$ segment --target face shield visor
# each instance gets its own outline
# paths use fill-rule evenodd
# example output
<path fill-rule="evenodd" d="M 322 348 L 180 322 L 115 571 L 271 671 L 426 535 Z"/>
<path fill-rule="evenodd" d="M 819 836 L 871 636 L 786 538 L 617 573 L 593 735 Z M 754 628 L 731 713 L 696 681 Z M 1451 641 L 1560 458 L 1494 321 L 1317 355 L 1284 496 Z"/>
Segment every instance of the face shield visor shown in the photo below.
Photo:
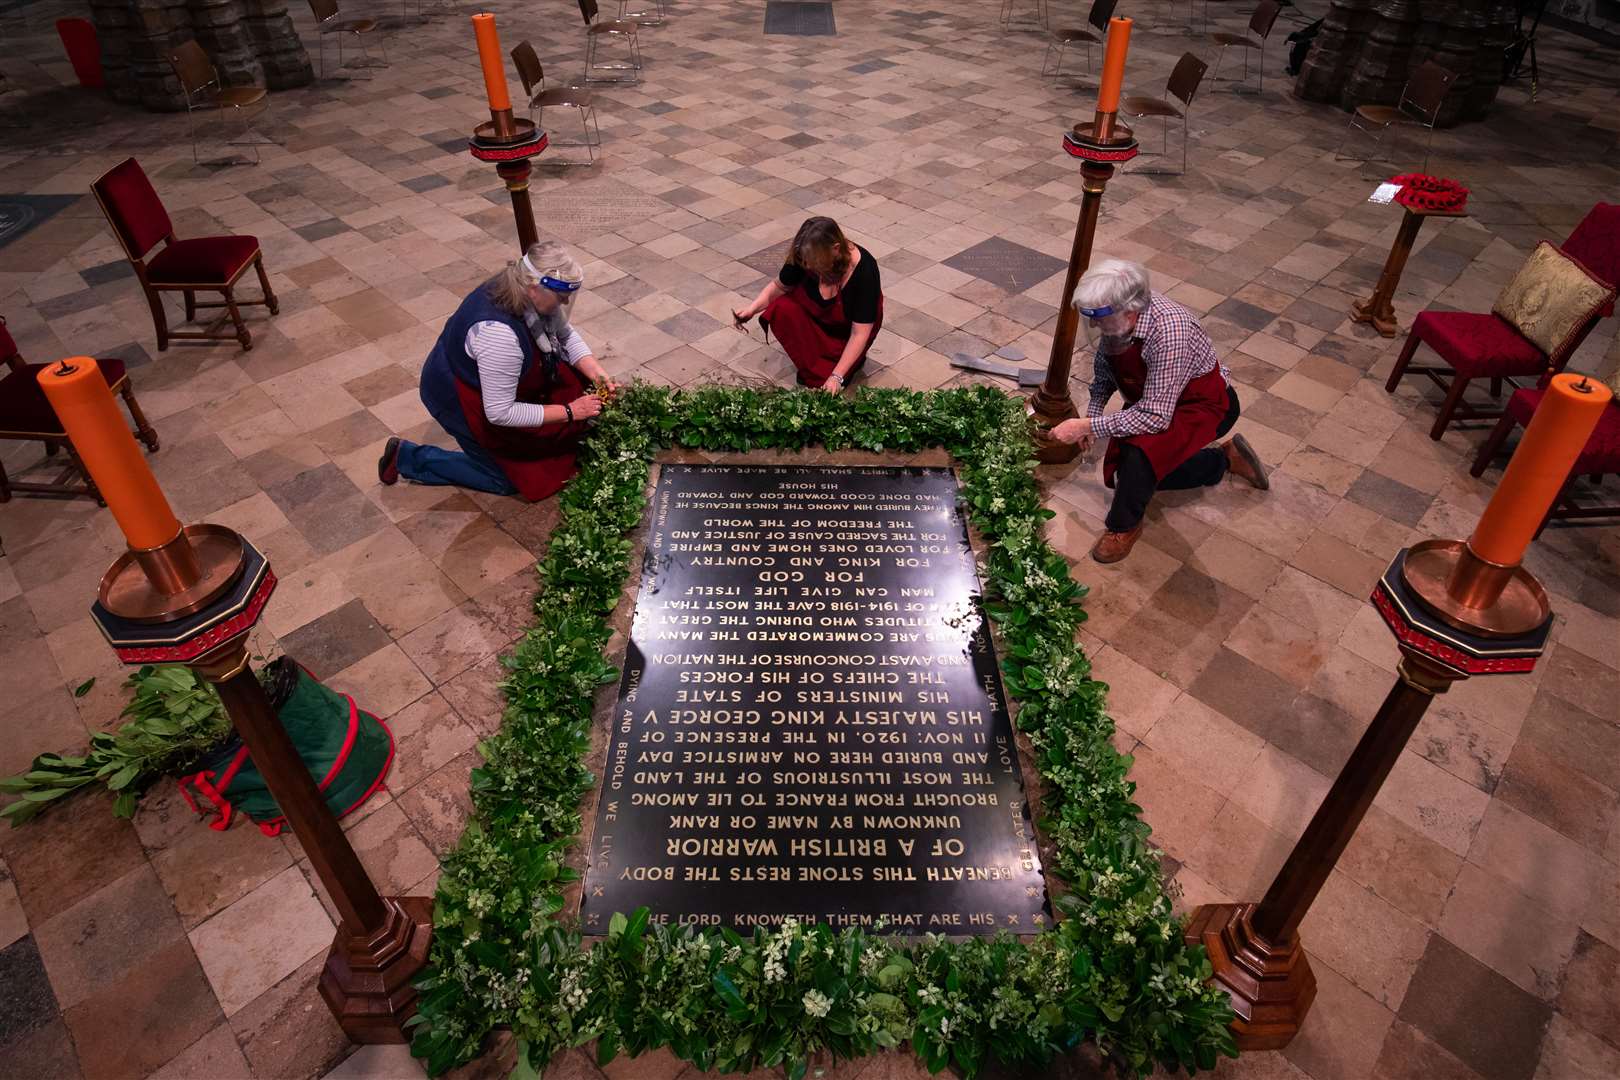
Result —
<path fill-rule="evenodd" d="M 1076 304 L 1077 310 L 1083 318 L 1088 345 L 1094 349 L 1101 348 L 1107 356 L 1124 352 L 1129 346 L 1133 336 L 1134 322 L 1129 311 L 1114 306 L 1086 307 Z"/>

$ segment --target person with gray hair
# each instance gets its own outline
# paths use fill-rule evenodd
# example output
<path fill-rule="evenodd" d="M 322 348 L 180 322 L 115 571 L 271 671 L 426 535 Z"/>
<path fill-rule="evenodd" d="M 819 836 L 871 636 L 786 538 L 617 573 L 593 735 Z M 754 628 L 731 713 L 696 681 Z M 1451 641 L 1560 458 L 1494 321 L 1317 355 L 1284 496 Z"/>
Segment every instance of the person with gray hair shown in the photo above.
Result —
<path fill-rule="evenodd" d="M 1154 492 L 1215 485 L 1230 474 L 1261 490 L 1270 487 L 1265 468 L 1242 434 L 1216 446 L 1208 445 L 1232 429 L 1241 414 L 1237 396 L 1208 336 L 1189 309 L 1151 290 L 1148 270 L 1138 262 L 1103 260 L 1082 275 L 1074 294 L 1074 306 L 1100 334 L 1086 416 L 1064 421 L 1050 429 L 1051 438 L 1088 447 L 1095 437 L 1109 438 L 1103 462 L 1104 483 L 1115 491 L 1103 534 L 1092 547 L 1091 556 L 1100 563 L 1116 562 L 1126 557 L 1141 534 L 1146 512 Z M 1104 410 L 1117 389 L 1126 406 L 1113 414 Z"/>
<path fill-rule="evenodd" d="M 567 318 L 572 301 L 583 283 L 583 269 L 561 243 L 539 242 L 468 296 L 449 319 L 422 370 L 420 396 L 429 413 L 458 442 L 459 452 L 390 437 L 378 462 L 379 479 L 387 486 L 402 478 L 429 485 L 454 485 L 496 494 L 518 494 L 532 501 L 552 495 L 575 473 L 575 447 L 602 406 L 590 383 L 610 393 L 615 385 Z"/>

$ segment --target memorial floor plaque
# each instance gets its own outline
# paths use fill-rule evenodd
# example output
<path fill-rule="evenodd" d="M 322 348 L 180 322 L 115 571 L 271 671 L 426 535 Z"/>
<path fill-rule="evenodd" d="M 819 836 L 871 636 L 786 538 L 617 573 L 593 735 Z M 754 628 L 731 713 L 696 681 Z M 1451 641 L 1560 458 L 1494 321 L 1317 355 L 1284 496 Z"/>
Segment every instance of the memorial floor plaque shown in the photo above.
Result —
<path fill-rule="evenodd" d="M 582 910 L 585 933 L 604 933 L 611 914 L 649 906 L 655 920 L 749 930 L 787 918 L 915 933 L 1035 933 L 1046 925 L 1044 886 L 1022 787 L 1018 758 L 952 471 L 942 468 L 665 465 L 654 493 L 643 575 L 600 790 Z"/>

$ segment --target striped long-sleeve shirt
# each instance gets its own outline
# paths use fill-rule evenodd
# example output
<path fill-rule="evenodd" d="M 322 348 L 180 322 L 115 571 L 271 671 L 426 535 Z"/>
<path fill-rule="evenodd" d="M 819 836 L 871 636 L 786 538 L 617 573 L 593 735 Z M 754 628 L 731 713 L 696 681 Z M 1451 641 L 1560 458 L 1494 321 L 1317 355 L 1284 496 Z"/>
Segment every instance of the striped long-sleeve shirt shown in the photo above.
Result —
<path fill-rule="evenodd" d="M 1104 415 L 1104 409 L 1118 386 L 1113 372 L 1101 347 L 1096 352 L 1087 413 L 1093 435 L 1101 437 L 1128 436 L 1161 432 L 1168 428 L 1177 403 L 1188 382 L 1218 367 L 1224 379 L 1230 380 L 1229 372 L 1220 362 L 1212 342 L 1189 309 L 1154 292 L 1147 307 L 1139 317 L 1133 336 L 1142 340 L 1142 358 L 1147 372 L 1141 399 L 1118 412 Z"/>
<path fill-rule="evenodd" d="M 522 371 L 524 352 L 514 332 L 505 324 L 493 321 L 477 322 L 468 330 L 465 341 L 466 351 L 477 363 L 483 409 L 486 417 L 492 424 L 509 427 L 538 427 L 544 423 L 544 406 L 537 404 L 518 402 L 515 397 Z M 537 349 L 544 353 L 559 352 L 568 363 L 576 364 L 592 351 L 561 312 L 548 316 L 541 316 L 531 311 L 525 319 Z"/>

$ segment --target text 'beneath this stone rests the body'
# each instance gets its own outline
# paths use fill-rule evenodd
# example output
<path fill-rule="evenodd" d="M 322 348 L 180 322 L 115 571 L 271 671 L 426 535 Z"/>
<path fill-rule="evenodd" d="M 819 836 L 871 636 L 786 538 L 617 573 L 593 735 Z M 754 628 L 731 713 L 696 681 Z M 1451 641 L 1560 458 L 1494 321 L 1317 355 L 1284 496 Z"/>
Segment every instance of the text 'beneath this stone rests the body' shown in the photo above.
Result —
<path fill-rule="evenodd" d="M 1038 931 L 1046 924 L 1045 895 L 999 674 L 978 599 L 978 580 L 949 469 L 664 466 L 655 492 L 643 576 L 601 787 L 582 914 L 586 933 L 603 933 L 611 913 L 649 906 L 655 920 L 750 929 L 784 920 L 959 934 Z"/>

